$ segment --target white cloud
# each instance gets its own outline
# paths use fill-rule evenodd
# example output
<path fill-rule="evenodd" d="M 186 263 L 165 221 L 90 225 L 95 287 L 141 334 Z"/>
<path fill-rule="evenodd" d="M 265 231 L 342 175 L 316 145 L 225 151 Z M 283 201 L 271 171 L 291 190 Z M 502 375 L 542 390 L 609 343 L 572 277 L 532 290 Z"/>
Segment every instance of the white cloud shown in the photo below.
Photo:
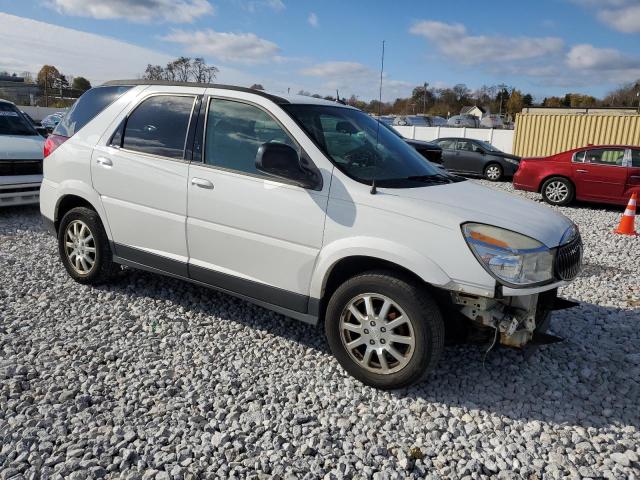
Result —
<path fill-rule="evenodd" d="M 599 19 L 616 30 L 626 33 L 640 33 L 640 4 L 636 4 L 634 5 L 628 5 L 621 8 L 607 9 L 600 10 L 598 14 Z"/>
<path fill-rule="evenodd" d="M 276 56 L 280 49 L 275 43 L 258 37 L 253 33 L 241 33 L 217 32 L 209 28 L 208 30 L 194 31 L 174 30 L 162 39 L 183 45 L 189 53 L 199 55 L 210 56 L 220 60 L 244 64 L 264 63 L 273 60 L 282 61 L 283 57 Z"/>
<path fill-rule="evenodd" d="M 594 10 L 598 19 L 615 30 L 624 33 L 640 33 L 640 0 L 570 0 L 574 3 L 586 8 Z"/>
<path fill-rule="evenodd" d="M 313 12 L 311 12 L 308 17 L 308 22 L 312 27 L 317 28 L 319 25 L 319 23 L 317 15 Z"/>
<path fill-rule="evenodd" d="M 333 62 L 328 62 L 315 65 L 302 70 L 301 73 L 306 76 L 325 77 L 334 77 L 338 76 L 342 77 L 347 76 L 351 77 L 357 75 L 369 74 L 371 72 L 369 68 L 360 63 L 354 62 L 335 61 Z"/>
<path fill-rule="evenodd" d="M 528 60 L 558 53 L 563 49 L 564 43 L 562 39 L 554 37 L 508 37 L 502 36 L 470 35 L 465 26 L 459 23 L 450 24 L 442 22 L 425 20 L 416 23 L 410 28 L 410 33 L 427 38 L 444 56 L 457 63 L 468 65 Z"/>
<path fill-rule="evenodd" d="M 286 7 L 282 0 L 236 0 L 236 3 L 240 5 L 244 9 L 251 13 L 255 13 L 260 10 L 267 8 L 276 11 L 283 11 Z"/>
<path fill-rule="evenodd" d="M 206 0 L 49 0 L 46 4 L 63 14 L 77 16 L 90 17 L 100 19 L 112 19 L 123 18 L 129 21 L 143 23 L 153 21 L 163 21 L 173 23 L 189 23 L 201 16 L 214 13 L 213 6 Z"/>
<path fill-rule="evenodd" d="M 45 64 L 52 64 L 65 74 L 86 77 L 95 84 L 114 79 L 135 78 L 143 73 L 148 63 L 164 64 L 173 59 L 168 55 L 156 51 L 106 37 L 7 14 L 0 12 L 0 68 L 12 71 L 28 71 L 36 73 Z M 42 38 L 56 38 L 55 49 L 43 48 Z"/>
<path fill-rule="evenodd" d="M 628 56 L 615 49 L 607 48 L 597 48 L 589 44 L 581 44 L 572 47 L 567 54 L 566 62 L 569 67 L 576 70 L 583 70 L 598 71 L 604 75 L 611 74 L 612 71 L 619 72 L 628 72 L 631 76 L 633 71 L 640 71 L 640 58 Z"/>

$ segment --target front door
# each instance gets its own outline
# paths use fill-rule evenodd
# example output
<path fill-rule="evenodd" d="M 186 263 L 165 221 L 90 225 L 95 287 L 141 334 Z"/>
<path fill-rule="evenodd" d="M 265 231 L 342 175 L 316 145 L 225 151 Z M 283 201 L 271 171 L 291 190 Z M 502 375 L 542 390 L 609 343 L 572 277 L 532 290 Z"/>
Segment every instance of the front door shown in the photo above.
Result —
<path fill-rule="evenodd" d="M 268 177 L 256 169 L 255 160 L 258 149 L 263 143 L 272 142 L 286 143 L 302 151 L 283 125 L 292 121 L 281 111 L 281 117 L 277 119 L 260 106 L 238 99 L 211 98 L 207 104 L 204 138 L 201 163 L 192 163 L 189 170 L 187 235 L 190 256 L 189 273 L 193 279 L 294 311 L 306 313 L 311 276 L 322 242 L 329 185 L 326 181 L 321 191 L 309 190 Z"/>
<path fill-rule="evenodd" d="M 152 94 L 141 101 L 122 121 L 113 137 L 107 144 L 96 147 L 92 155 L 91 169 L 94 188 L 99 192 L 115 245 L 115 252 L 118 256 L 177 274 L 187 275 L 187 255 L 185 230 L 188 165 L 184 158 L 185 142 L 196 95 L 186 95 Z"/>
<path fill-rule="evenodd" d="M 624 165 L 625 148 L 611 148 L 596 148 L 577 153 L 572 164 L 573 176 L 575 180 L 577 198 L 586 200 L 599 201 L 610 203 L 618 203 L 624 192 L 625 186 L 629 169 Z"/>

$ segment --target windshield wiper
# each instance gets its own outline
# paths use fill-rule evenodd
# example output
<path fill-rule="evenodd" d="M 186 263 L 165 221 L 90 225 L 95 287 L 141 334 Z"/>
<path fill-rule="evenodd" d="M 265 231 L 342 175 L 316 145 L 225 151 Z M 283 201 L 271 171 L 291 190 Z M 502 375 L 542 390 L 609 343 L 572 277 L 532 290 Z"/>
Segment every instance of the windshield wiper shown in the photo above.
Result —
<path fill-rule="evenodd" d="M 420 181 L 431 183 L 452 183 L 453 181 L 447 176 L 442 174 L 436 173 L 437 174 L 410 176 L 406 177 L 407 180 Z"/>

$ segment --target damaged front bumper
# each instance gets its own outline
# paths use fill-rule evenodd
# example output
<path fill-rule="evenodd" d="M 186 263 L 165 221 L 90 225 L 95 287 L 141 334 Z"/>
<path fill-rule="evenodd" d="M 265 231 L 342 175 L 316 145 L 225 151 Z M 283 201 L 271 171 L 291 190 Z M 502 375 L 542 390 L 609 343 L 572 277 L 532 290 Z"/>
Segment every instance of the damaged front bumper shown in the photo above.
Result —
<path fill-rule="evenodd" d="M 563 339 L 546 334 L 552 311 L 574 307 L 579 303 L 557 297 L 557 289 L 527 295 L 511 296 L 500 298 L 490 298 L 458 293 L 452 293 L 452 301 L 457 310 L 479 328 L 492 329 L 500 344 L 511 347 L 522 348 L 529 346 L 552 343 Z"/>

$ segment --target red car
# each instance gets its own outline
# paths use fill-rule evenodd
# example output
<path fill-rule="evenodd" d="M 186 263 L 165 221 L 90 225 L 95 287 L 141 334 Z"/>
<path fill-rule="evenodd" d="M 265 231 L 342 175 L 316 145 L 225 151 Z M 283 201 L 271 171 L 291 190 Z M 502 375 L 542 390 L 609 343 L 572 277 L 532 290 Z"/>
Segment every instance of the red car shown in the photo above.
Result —
<path fill-rule="evenodd" d="M 575 199 L 586 201 L 626 205 L 633 191 L 640 193 L 640 146 L 591 146 L 591 145 L 546 157 L 538 158 L 523 158 L 513 178 L 513 184 L 516 189 L 541 193 L 545 201 L 553 205 L 567 205 Z"/>

